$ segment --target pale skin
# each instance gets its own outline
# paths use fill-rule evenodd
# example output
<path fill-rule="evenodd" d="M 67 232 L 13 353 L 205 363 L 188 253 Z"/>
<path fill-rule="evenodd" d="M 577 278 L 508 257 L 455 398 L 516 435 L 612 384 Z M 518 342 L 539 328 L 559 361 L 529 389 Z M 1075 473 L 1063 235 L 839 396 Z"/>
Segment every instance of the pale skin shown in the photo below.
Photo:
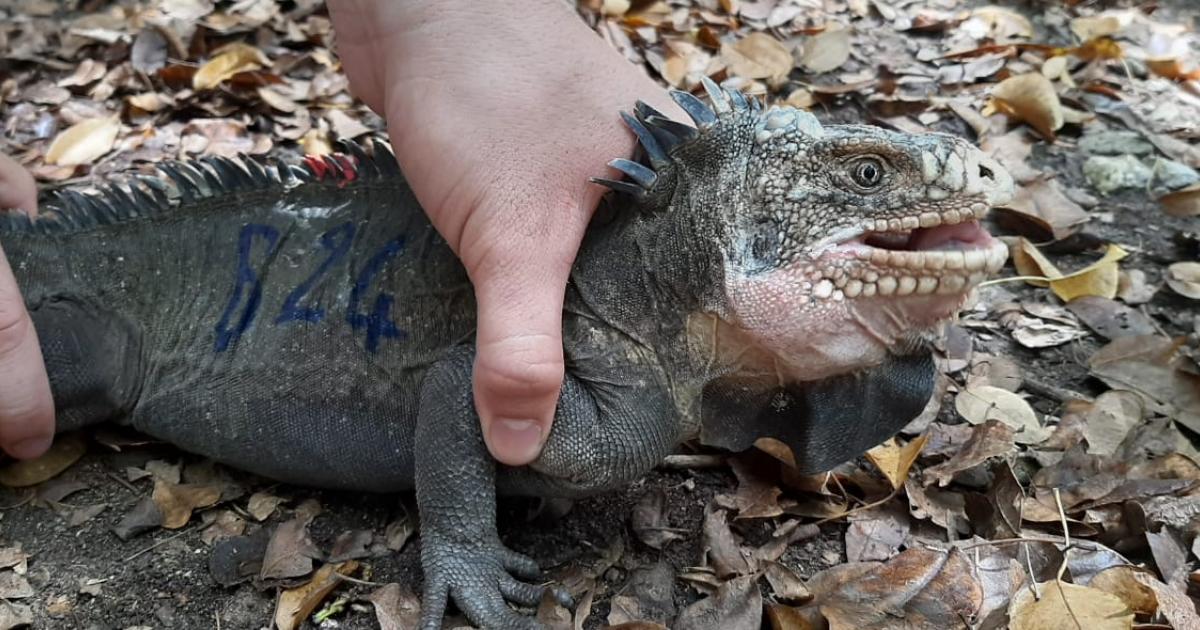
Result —
<path fill-rule="evenodd" d="M 583 234 L 604 189 L 586 181 L 593 176 L 618 176 L 605 163 L 630 154 L 635 142 L 616 114 L 640 99 L 673 116 L 679 112 L 664 90 L 594 34 L 561 0 L 532 0 L 519 6 L 498 1 L 458 0 L 418 3 L 377 0 L 330 0 L 329 7 L 337 38 L 337 50 L 356 96 L 387 119 L 389 135 L 400 164 L 432 222 L 462 260 L 476 289 L 479 309 L 474 394 L 488 448 L 496 459 L 511 466 L 529 463 L 539 454 L 550 429 L 564 372 L 561 335 L 561 313 L 566 281 Z M 24 459 L 44 452 L 53 429 L 52 405 L 36 338 L 7 265 L 0 265 L 0 448 Z M 0 162 L 0 206 L 34 208 L 33 181 L 17 165 Z"/>

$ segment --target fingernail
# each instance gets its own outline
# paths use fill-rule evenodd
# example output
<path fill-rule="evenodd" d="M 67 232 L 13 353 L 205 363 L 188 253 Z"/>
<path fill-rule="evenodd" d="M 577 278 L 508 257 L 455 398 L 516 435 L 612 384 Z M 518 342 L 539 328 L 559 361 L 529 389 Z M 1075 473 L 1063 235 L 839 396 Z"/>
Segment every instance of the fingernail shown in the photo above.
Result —
<path fill-rule="evenodd" d="M 17 442 L 10 446 L 8 450 L 9 454 L 18 459 L 30 459 L 35 458 L 43 454 L 50 447 L 52 440 L 52 436 L 29 438 Z"/>
<path fill-rule="evenodd" d="M 508 463 L 524 464 L 535 459 L 541 449 L 542 431 L 541 425 L 535 421 L 526 419 L 499 419 L 492 423 L 490 430 L 490 442 L 498 458 Z"/>

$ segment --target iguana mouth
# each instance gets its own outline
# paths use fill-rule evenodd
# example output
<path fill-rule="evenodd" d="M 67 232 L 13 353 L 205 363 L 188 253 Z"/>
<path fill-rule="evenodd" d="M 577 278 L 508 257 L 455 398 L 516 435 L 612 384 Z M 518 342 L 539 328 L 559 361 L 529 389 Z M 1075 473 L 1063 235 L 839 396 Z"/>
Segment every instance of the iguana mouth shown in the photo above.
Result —
<path fill-rule="evenodd" d="M 813 289 L 814 296 L 820 298 L 841 293 L 844 298 L 921 295 L 953 295 L 962 294 L 1002 268 L 1008 255 L 1007 247 L 988 233 L 977 221 L 988 212 L 985 205 L 979 204 L 972 209 L 925 212 L 917 216 L 869 221 L 854 235 L 839 241 L 828 254 L 841 259 L 857 259 L 859 264 L 850 266 L 850 274 L 837 274 L 816 284 Z"/>

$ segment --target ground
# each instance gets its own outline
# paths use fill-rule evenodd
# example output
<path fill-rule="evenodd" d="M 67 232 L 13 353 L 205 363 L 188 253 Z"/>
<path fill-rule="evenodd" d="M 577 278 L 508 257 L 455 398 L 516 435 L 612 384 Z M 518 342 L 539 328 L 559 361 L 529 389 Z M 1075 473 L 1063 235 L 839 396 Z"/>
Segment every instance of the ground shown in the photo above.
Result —
<path fill-rule="evenodd" d="M 896 441 L 826 477 L 800 477 L 763 451 L 733 459 L 696 445 L 625 490 L 568 505 L 521 499 L 501 503 L 500 536 L 569 586 L 580 602 L 578 627 L 593 628 L 639 619 L 681 628 L 809 628 L 819 616 L 839 627 L 887 628 L 897 620 L 855 603 L 885 598 L 915 628 L 941 628 L 972 618 L 981 627 L 1129 627 L 1134 622 L 1200 628 L 1194 601 L 1199 473 L 1193 431 L 1200 429 L 1200 369 L 1196 368 L 1200 245 L 1200 148 L 1200 57 L 1191 0 L 1162 0 L 1157 6 L 1092 2 L 984 3 L 814 0 L 597 2 L 580 2 L 580 17 L 659 81 L 690 90 L 704 74 L 765 98 L 808 108 L 823 120 L 951 132 L 973 139 L 1013 172 L 1026 195 L 988 225 L 1009 241 L 1014 257 L 1001 276 L 1049 276 L 1084 269 L 1075 286 L 1003 282 L 986 287 L 945 335 L 941 365 L 949 383 L 938 411 L 913 425 Z M 19 625 L 86 628 L 315 627 L 367 628 L 394 627 L 421 581 L 412 497 L 324 492 L 257 479 L 109 427 L 62 444 L 41 468 L 0 468 L 0 602 L 0 630 Z M 3 148 L 33 171 L 44 189 L 86 185 L 111 174 L 149 168 L 157 158 L 242 152 L 288 158 L 330 151 L 330 139 L 379 129 L 380 121 L 348 96 L 319 3 L 233 2 L 18 2 L 0 6 Z M 1108 191 L 1105 179 L 1129 175 L 1141 165 L 1148 172 L 1131 184 Z M 229 51 L 224 74 L 211 63 L 232 40 L 255 48 Z M 350 575 L 341 585 L 315 570 L 325 565 Z M 308 592 L 300 612 L 275 609 Z M 1113 243 L 1127 256 L 1096 264 Z M 1002 586 L 986 573 L 998 566 L 1012 578 Z M 1054 618 L 1055 591 L 1068 613 Z"/>

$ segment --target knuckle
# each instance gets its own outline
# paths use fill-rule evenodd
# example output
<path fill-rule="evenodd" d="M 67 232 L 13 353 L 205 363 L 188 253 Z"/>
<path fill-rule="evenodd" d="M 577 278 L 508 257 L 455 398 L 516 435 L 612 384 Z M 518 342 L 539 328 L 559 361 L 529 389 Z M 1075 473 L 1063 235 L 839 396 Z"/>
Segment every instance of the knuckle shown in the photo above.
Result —
<path fill-rule="evenodd" d="M 10 356 L 20 347 L 29 341 L 33 334 L 32 322 L 26 314 L 23 304 L 20 300 L 6 296 L 0 296 L 0 363 Z"/>
<path fill-rule="evenodd" d="M 555 350 L 553 345 L 545 343 L 523 344 L 525 348 L 503 347 L 514 345 L 506 342 L 499 342 L 488 347 L 481 347 L 476 359 L 475 372 L 476 383 L 485 395 L 527 398 L 538 398 L 556 395 L 560 389 L 565 371 L 561 349 Z"/>

